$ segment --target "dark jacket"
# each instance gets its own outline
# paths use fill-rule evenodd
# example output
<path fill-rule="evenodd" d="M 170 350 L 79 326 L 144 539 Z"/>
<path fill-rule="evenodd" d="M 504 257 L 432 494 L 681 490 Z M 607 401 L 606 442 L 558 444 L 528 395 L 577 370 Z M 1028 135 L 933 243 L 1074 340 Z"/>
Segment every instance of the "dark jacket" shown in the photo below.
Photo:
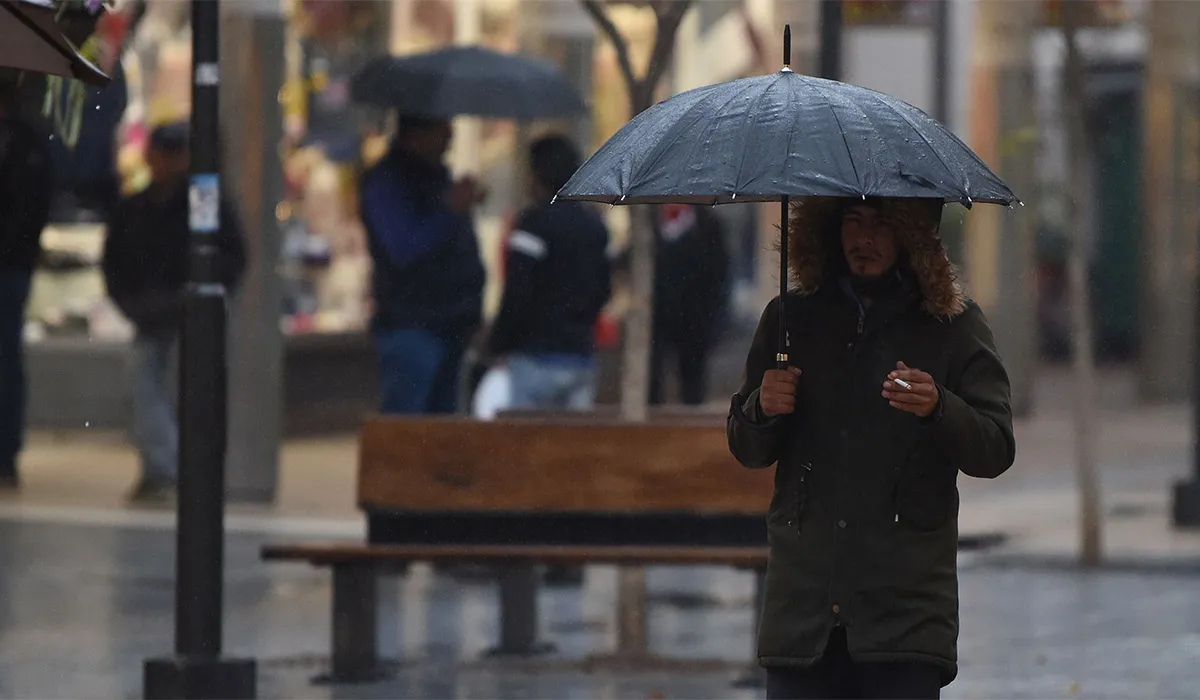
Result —
<path fill-rule="evenodd" d="M 120 200 L 120 176 L 117 164 L 116 134 L 128 103 L 128 90 L 125 72 L 121 61 L 115 61 L 109 73 L 111 81 L 103 86 L 87 86 L 83 88 L 85 96 L 82 114 L 87 116 L 80 121 L 78 138 L 74 148 L 68 148 L 64 140 L 57 138 L 49 142 L 59 176 L 58 196 L 68 201 L 72 199 L 80 207 L 103 213 L 105 218 L 111 215 L 111 208 Z M 59 99 L 68 100 L 70 90 L 79 89 L 70 81 L 62 81 Z"/>
<path fill-rule="evenodd" d="M 479 256 L 477 240 L 470 215 L 451 211 L 445 199 L 452 182 L 445 167 L 429 165 L 394 149 L 363 176 L 361 199 L 362 218 L 373 262 L 374 330 L 422 328 L 451 341 L 465 342 L 481 321 L 484 272 Z"/>
<path fill-rule="evenodd" d="M 489 352 L 497 356 L 508 353 L 592 355 L 594 351 L 594 330 L 597 317 L 609 298 L 611 291 L 611 272 L 607 253 L 608 232 L 599 215 L 582 203 L 568 201 L 537 206 L 523 213 L 506 243 L 506 274 L 503 300 L 489 339 Z"/>
<path fill-rule="evenodd" d="M 690 208 L 695 222 L 691 228 L 677 237 L 663 236 L 663 223 L 656 218 L 655 287 L 653 302 L 653 327 L 674 337 L 697 336 L 711 339 L 725 301 L 728 289 L 730 262 L 724 239 L 724 228 L 720 219 L 708 207 L 694 206 Z"/>
<path fill-rule="evenodd" d="M 47 134 L 25 119 L 0 117 L 0 270 L 19 270 L 31 273 L 36 265 L 41 254 L 41 234 L 48 222 L 54 192 L 57 184 Z"/>
<path fill-rule="evenodd" d="M 177 332 L 182 312 L 182 293 L 188 280 L 189 243 L 190 239 L 188 185 L 186 180 L 165 189 L 151 188 L 122 200 L 114 207 L 108 221 L 102 264 L 108 295 L 142 335 L 169 335 Z M 221 278 L 231 294 L 240 282 L 246 264 L 245 245 L 239 219 L 231 201 L 223 196 L 220 206 L 220 230 L 215 236 Z"/>
<path fill-rule="evenodd" d="M 939 241 L 931 235 L 907 256 L 902 284 L 864 312 L 850 286 L 833 279 L 840 248 L 793 239 L 793 276 L 803 281 L 786 305 L 790 363 L 801 369 L 795 413 L 766 420 L 759 410 L 758 390 L 764 371 L 775 367 L 778 321 L 778 298 L 765 309 L 747 359 L 745 382 L 732 401 L 727 430 L 731 451 L 745 467 L 762 468 L 777 464 L 768 524 L 771 553 L 758 647 L 761 665 L 805 667 L 819 660 L 834 625 L 845 626 L 850 654 L 859 662 L 922 661 L 938 665 L 947 684 L 957 675 L 957 474 L 991 479 L 1008 470 L 1015 457 L 1008 379 L 982 311 L 960 293 Z M 926 420 L 890 407 L 881 394 L 883 381 L 899 360 L 931 374 L 940 388 L 939 407 Z M 808 222 L 798 215 L 795 230 Z"/>

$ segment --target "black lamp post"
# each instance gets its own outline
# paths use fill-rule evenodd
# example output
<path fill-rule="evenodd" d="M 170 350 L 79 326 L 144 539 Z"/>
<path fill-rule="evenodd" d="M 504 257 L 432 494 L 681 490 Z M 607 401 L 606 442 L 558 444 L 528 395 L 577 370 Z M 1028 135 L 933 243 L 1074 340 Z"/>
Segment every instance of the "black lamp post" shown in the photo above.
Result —
<path fill-rule="evenodd" d="M 190 150 L 189 226 L 190 233 L 188 282 L 184 297 L 180 371 L 180 465 L 176 539 L 175 624 L 175 654 L 147 660 L 144 666 L 144 696 L 147 700 L 196 698 L 231 699 L 256 697 L 256 667 L 253 660 L 222 658 L 224 507 L 224 479 L 226 444 L 226 290 L 222 282 L 214 239 L 220 227 L 218 90 L 219 86 L 219 0 L 192 0 L 192 104 Z"/>

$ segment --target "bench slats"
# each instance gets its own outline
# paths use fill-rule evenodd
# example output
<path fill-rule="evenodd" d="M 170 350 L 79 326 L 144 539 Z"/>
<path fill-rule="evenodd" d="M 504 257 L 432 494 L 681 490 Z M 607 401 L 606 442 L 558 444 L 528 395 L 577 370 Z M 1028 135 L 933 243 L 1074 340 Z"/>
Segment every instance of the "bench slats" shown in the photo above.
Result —
<path fill-rule="evenodd" d="M 773 470 L 745 470 L 730 456 L 722 423 L 676 424 L 638 424 L 529 421 L 493 422 L 376 417 L 366 421 L 360 441 L 359 504 L 365 511 L 399 512 L 560 513 L 583 512 L 765 515 L 773 487 Z"/>
<path fill-rule="evenodd" d="M 599 547 L 516 545 L 491 546 L 377 545 L 332 542 L 289 545 L 268 545 L 263 547 L 261 554 L 264 560 L 307 562 L 319 566 L 355 564 L 397 564 L 416 561 L 436 562 L 492 563 L 509 561 L 576 566 L 588 564 L 659 565 L 719 565 L 752 568 L 766 566 L 768 554 L 768 547 L 712 547 L 690 548 L 646 546 L 603 546 Z"/>

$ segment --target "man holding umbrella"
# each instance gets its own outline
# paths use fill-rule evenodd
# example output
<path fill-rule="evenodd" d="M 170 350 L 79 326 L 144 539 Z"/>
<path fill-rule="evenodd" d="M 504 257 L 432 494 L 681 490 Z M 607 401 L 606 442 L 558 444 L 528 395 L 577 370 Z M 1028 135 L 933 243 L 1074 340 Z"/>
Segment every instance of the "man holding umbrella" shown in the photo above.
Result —
<path fill-rule="evenodd" d="M 108 77 L 73 49 L 56 24 L 57 6 L 47 0 L 0 0 L 0 491 L 18 488 L 17 460 L 23 446 L 26 387 L 22 333 L 33 270 L 41 253 L 40 235 L 49 218 L 56 176 L 44 126 L 24 113 L 21 87 L 24 73 L 72 77 L 94 85 L 106 85 Z M 85 13 L 93 18 L 102 4 L 95 0 L 86 4 Z M 64 18 L 75 19 L 78 12 L 67 11 Z"/>
<path fill-rule="evenodd" d="M 743 385 L 732 400 L 726 427 L 730 449 L 746 468 L 777 466 L 767 520 L 770 554 L 758 641 L 758 662 L 767 669 L 767 698 L 936 698 L 958 672 L 957 474 L 989 478 L 1005 473 L 1015 459 L 1009 381 L 984 315 L 960 290 L 937 231 L 943 202 L 1014 204 L 1018 198 L 959 137 L 913 106 L 874 90 L 798 74 L 790 69 L 790 30 L 784 29 L 784 67 L 777 73 L 698 88 L 664 101 L 640 114 L 606 143 L 559 192 L 559 198 L 628 204 L 674 202 L 698 204 L 774 201 L 780 202 L 780 295 L 765 309 L 748 354 Z"/>
<path fill-rule="evenodd" d="M 789 295 L 785 330 L 790 340 L 788 369 L 775 368 L 779 299 L 765 310 L 747 358 L 745 382 L 733 401 L 728 424 L 729 446 L 742 465 L 759 469 L 777 463 L 776 487 L 768 518 L 772 550 L 759 642 L 760 661 L 768 670 L 768 698 L 934 698 L 957 675 L 957 473 L 992 479 L 1010 468 L 1015 456 L 1008 379 L 982 311 L 962 294 L 937 233 L 940 199 L 812 199 L 793 207 L 790 271 L 797 285 Z"/>
<path fill-rule="evenodd" d="M 374 265 L 374 334 L 382 365 L 382 408 L 385 413 L 453 413 L 456 409 L 461 361 L 473 333 L 480 324 L 484 278 L 471 213 L 484 194 L 470 177 L 452 183 L 443 160 L 451 139 L 450 118 L 457 116 L 528 119 L 570 116 L 584 111 L 583 101 L 562 72 L 550 62 L 473 47 L 454 47 L 417 55 L 378 57 L 362 69 L 350 84 L 353 99 L 399 113 L 398 134 L 388 155 L 363 177 L 361 212 Z"/>
<path fill-rule="evenodd" d="M 373 264 L 374 315 L 372 329 L 381 363 L 381 411 L 392 414 L 442 414 L 455 412 L 461 360 L 470 339 L 480 323 L 484 274 L 470 211 L 482 200 L 482 191 L 471 178 L 452 183 L 443 162 L 452 134 L 448 120 L 400 117 L 397 137 L 387 155 L 363 176 L 361 210 Z"/>
<path fill-rule="evenodd" d="M 56 178 L 44 124 L 29 117 L 21 107 L 17 71 L 0 68 L 0 490 L 16 489 L 19 484 L 17 463 L 24 441 L 26 394 L 23 340 L 26 304 L 30 292 L 33 273 L 41 253 L 42 230 L 48 223 Z"/>

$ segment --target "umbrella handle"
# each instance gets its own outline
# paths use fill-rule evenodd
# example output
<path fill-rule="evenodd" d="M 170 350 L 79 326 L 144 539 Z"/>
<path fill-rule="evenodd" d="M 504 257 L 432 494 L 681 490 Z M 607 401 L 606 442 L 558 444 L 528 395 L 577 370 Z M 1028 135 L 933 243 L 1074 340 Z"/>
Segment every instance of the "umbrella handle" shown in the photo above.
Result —
<path fill-rule="evenodd" d="M 785 303 L 788 287 L 789 200 L 789 196 L 782 196 L 781 201 L 780 249 L 780 257 L 779 280 L 780 290 L 778 310 L 779 314 L 778 325 L 778 346 L 776 361 L 777 369 L 787 369 L 789 365 L 788 346 L 788 337 L 786 327 Z"/>

